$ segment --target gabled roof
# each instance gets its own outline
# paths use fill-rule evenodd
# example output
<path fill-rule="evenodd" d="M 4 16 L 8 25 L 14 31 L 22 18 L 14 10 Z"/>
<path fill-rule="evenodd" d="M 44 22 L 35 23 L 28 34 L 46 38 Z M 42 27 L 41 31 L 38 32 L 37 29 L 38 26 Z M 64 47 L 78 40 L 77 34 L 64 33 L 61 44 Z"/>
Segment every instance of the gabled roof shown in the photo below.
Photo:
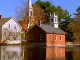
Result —
<path fill-rule="evenodd" d="M 10 20 L 11 18 L 12 20 L 12 17 L 8 18 L 4 18 L 0 19 L 0 27 Z M 21 29 L 22 29 L 22 28 L 18 22 L 13 18 L 13 20 L 18 24 Z"/>
<path fill-rule="evenodd" d="M 64 31 L 59 28 L 54 28 L 53 26 L 49 25 L 40 24 L 42 25 L 40 27 L 47 33 L 51 33 L 62 34 L 66 34 Z"/>
<path fill-rule="evenodd" d="M 4 18 L 0 19 L 0 26 L 4 25 L 7 21 L 9 21 L 12 17 L 8 18 Z"/>
<path fill-rule="evenodd" d="M 53 26 L 49 25 L 41 24 L 41 26 L 37 25 L 32 26 L 28 31 L 27 33 L 36 26 L 40 27 L 41 29 L 47 33 L 51 33 L 58 34 L 66 34 L 64 31 L 59 28 L 54 28 Z"/>

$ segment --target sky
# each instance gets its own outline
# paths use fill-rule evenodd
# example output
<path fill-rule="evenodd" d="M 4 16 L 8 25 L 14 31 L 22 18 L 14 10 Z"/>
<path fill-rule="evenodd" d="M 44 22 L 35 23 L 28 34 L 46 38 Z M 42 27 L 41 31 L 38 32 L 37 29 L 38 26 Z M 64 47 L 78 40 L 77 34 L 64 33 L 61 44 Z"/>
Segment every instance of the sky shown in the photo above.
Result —
<path fill-rule="evenodd" d="M 16 11 L 15 13 L 16 7 L 18 7 L 22 5 L 21 0 L 0 0 L 0 15 L 2 15 L 4 17 L 14 17 L 15 19 L 15 17 Z M 80 7 L 80 0 L 41 0 L 44 1 L 48 1 L 52 2 L 55 6 L 61 6 L 62 8 L 62 9 L 70 11 L 69 12 L 72 16 L 73 17 L 74 17 L 73 13 L 75 13 L 77 8 L 78 8 L 79 5 Z M 32 0 L 33 5 L 37 0 Z M 27 1 L 28 0 L 26 0 L 26 1 Z"/>

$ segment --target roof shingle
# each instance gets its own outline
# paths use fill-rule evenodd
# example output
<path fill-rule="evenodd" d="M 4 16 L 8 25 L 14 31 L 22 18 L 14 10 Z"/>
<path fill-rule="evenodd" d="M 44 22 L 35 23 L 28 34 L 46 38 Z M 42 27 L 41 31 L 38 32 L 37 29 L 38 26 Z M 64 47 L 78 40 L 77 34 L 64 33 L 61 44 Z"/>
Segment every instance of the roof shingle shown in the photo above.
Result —
<path fill-rule="evenodd" d="M 0 26 L 4 25 L 5 23 L 11 19 L 12 18 L 3 18 L 1 19 L 0 20 Z"/>
<path fill-rule="evenodd" d="M 41 24 L 40 28 L 41 28 L 47 33 L 53 33 L 62 34 L 66 34 L 64 31 L 59 28 L 54 28 L 53 26 L 49 25 L 47 25 Z"/>

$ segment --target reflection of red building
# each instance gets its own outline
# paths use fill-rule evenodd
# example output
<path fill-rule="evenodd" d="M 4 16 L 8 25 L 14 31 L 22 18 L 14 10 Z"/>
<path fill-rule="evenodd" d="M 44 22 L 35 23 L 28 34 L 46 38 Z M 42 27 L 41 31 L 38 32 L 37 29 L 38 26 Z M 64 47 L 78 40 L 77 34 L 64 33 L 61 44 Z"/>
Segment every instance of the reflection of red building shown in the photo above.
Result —
<path fill-rule="evenodd" d="M 24 60 L 44 60 L 53 59 L 51 60 L 56 59 L 60 59 L 65 60 L 65 48 L 60 48 L 46 47 L 37 47 L 39 46 L 35 47 L 29 47 L 27 46 L 23 49 L 25 49 L 24 52 Z"/>
<path fill-rule="evenodd" d="M 24 54 L 24 60 L 45 60 L 46 58 L 46 49 L 45 48 L 35 47 L 25 47 Z"/>
<path fill-rule="evenodd" d="M 46 48 L 46 59 L 61 59 L 65 60 L 65 48 L 56 48 L 58 47 L 54 48 L 48 48 L 50 47 Z"/>

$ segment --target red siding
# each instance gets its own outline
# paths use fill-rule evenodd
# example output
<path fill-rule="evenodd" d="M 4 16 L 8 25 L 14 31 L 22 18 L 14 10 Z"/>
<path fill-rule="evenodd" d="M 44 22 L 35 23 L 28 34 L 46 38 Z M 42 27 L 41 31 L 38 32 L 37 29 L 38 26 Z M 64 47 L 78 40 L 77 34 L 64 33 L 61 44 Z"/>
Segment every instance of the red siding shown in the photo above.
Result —
<path fill-rule="evenodd" d="M 50 36 L 51 34 L 46 34 L 46 37 L 47 45 L 65 45 L 65 35 L 57 34 L 52 34 L 52 41 L 51 39 L 50 41 Z M 57 35 L 57 40 L 55 39 L 56 37 Z M 60 41 L 60 37 L 61 35 L 61 39 Z"/>
<path fill-rule="evenodd" d="M 46 48 L 46 59 L 50 59 L 57 58 L 57 59 L 61 58 L 65 58 L 65 48 Z"/>
<path fill-rule="evenodd" d="M 26 35 L 27 42 L 36 43 L 45 43 L 46 41 L 46 34 L 41 28 L 36 25 L 36 26 L 29 31 Z M 31 36 L 29 35 L 33 34 L 33 40 L 31 40 Z M 40 40 L 40 34 L 42 34 L 42 40 Z"/>
<path fill-rule="evenodd" d="M 60 34 L 48 34 L 38 26 L 37 25 L 35 26 L 27 33 L 26 32 L 26 36 L 25 36 L 27 40 L 27 42 L 34 43 L 46 43 L 47 46 L 54 45 L 61 46 L 65 46 L 65 33 L 64 35 Z M 40 40 L 40 34 L 42 34 L 42 40 Z M 33 36 L 33 40 L 31 40 L 31 33 Z M 53 37 L 51 39 L 53 40 L 50 40 L 50 35 Z M 56 37 L 57 35 L 57 40 L 55 39 Z M 61 39 L 60 41 L 60 37 L 61 35 Z"/>

